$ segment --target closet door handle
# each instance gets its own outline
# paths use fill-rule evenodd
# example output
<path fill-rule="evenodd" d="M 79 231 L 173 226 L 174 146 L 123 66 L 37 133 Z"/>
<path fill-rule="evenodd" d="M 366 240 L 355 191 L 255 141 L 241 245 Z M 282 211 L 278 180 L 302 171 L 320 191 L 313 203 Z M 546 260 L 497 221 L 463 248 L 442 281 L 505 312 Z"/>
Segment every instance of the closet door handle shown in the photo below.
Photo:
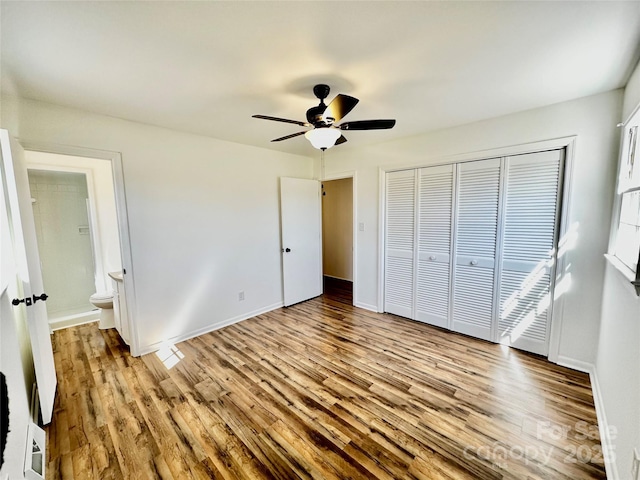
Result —
<path fill-rule="evenodd" d="M 429 260 L 432 260 L 433 261 L 437 259 L 438 258 L 434 255 L 430 255 L 432 256 L 429 256 Z"/>
<path fill-rule="evenodd" d="M 472 260 L 471 262 L 470 260 L 470 265 L 474 266 L 478 265 L 478 261 L 476 260 Z"/>

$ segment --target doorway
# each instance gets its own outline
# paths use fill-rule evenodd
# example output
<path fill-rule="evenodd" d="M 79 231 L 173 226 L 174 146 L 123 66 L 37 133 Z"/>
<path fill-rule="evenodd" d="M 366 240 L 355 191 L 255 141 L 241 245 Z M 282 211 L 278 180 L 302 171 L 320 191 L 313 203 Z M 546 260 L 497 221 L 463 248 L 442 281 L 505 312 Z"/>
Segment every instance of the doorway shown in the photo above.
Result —
<path fill-rule="evenodd" d="M 121 272 L 122 266 L 112 167 L 109 160 L 26 150 L 25 154 L 29 175 L 29 181 L 45 289 L 50 297 L 47 303 L 50 330 L 55 330 L 97 320 L 99 316 L 99 310 L 89 302 L 89 296 L 96 292 L 110 292 L 112 287 L 108 272 Z"/>
<path fill-rule="evenodd" d="M 354 231 L 353 227 L 354 213 L 353 177 L 348 177 L 322 181 L 322 224 L 323 270 L 324 292 L 329 294 L 345 303 L 354 304 Z"/>

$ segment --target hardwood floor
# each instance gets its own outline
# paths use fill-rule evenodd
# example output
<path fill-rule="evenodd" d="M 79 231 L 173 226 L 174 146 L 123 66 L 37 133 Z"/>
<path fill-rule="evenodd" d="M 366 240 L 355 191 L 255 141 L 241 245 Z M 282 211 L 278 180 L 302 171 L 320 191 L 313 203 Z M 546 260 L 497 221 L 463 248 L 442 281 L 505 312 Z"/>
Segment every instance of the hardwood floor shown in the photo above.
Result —
<path fill-rule="evenodd" d="M 605 478 L 593 400 L 587 375 L 551 364 L 536 356 L 447 332 L 391 315 L 382 315 L 354 308 L 339 295 L 327 295 L 284 309 L 280 309 L 176 345 L 171 351 L 132 358 L 114 330 L 100 331 L 95 323 L 55 332 L 53 339 L 59 386 L 53 423 L 48 427 L 48 478 L 142 479 L 379 478 L 454 479 L 544 478 L 579 479 Z"/>

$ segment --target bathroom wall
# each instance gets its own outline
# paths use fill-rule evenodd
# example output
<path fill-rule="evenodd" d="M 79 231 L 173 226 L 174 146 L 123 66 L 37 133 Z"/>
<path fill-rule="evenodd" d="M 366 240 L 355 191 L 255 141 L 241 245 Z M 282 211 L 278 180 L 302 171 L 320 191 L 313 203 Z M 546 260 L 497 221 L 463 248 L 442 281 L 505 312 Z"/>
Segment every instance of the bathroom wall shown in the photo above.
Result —
<path fill-rule="evenodd" d="M 95 292 L 94 263 L 87 205 L 88 194 L 86 176 L 80 173 L 33 170 L 29 169 L 29 183 L 45 291 L 49 296 L 46 305 L 50 321 L 60 317 L 85 313 L 94 309 L 89 300 L 89 296 Z"/>

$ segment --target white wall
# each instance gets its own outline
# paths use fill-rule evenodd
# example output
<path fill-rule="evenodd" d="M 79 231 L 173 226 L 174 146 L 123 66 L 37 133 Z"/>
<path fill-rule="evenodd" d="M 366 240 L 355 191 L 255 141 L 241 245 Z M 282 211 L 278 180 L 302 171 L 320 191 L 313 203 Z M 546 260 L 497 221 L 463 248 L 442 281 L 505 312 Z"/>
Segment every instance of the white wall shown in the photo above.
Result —
<path fill-rule="evenodd" d="M 572 286 L 565 296 L 559 354 L 565 360 L 590 363 L 595 362 L 600 320 L 601 299 L 605 262 L 603 255 L 607 250 L 618 145 L 618 131 L 616 127 L 621 113 L 622 91 L 613 91 L 607 93 L 475 123 L 359 149 L 337 148 L 327 151 L 325 159 L 325 175 L 333 175 L 345 171 L 357 170 L 357 223 L 365 223 L 365 232 L 357 231 L 357 279 L 355 298 L 358 305 L 374 308 L 378 305 L 377 281 L 379 268 L 378 259 L 379 167 L 428 165 L 445 161 L 444 157 L 474 152 L 481 158 L 484 150 L 577 135 L 571 191 L 569 224 L 578 223 L 578 238 L 575 248 L 567 253 L 567 263 L 571 266 Z M 353 132 L 349 135 L 375 135 L 375 132 Z"/>
<path fill-rule="evenodd" d="M 602 318 L 595 369 L 606 420 L 611 432 L 611 443 L 614 447 L 617 469 L 620 479 L 631 478 L 632 453 L 635 446 L 640 452 L 640 297 L 637 297 L 630 282 L 611 264 L 607 264 L 603 295 Z"/>
<path fill-rule="evenodd" d="M 117 218 L 111 162 L 107 160 L 32 151 L 27 150 L 24 155 L 28 168 L 43 168 L 56 170 L 87 171 L 90 176 L 87 187 L 93 190 L 93 198 L 95 202 L 95 214 L 97 225 L 97 234 L 103 268 L 101 278 L 97 279 L 97 291 L 111 290 L 111 279 L 107 276 L 108 272 L 120 271 L 122 267 Z"/>
<path fill-rule="evenodd" d="M 281 305 L 282 299 L 278 181 L 279 176 L 311 178 L 313 174 L 313 159 L 165 129 L 29 100 L 8 99 L 20 105 L 11 107 L 6 127 L 23 141 L 64 145 L 118 152 L 122 153 L 133 263 L 129 273 L 133 273 L 136 301 L 135 322 L 138 332 L 140 352 L 158 349 L 164 341 L 172 341 L 194 335 Z M 245 291 L 245 301 L 238 301 L 238 291 Z"/>
<path fill-rule="evenodd" d="M 621 274 L 613 265 L 608 263 L 603 287 L 601 322 L 595 370 L 601 394 L 602 404 L 608 425 L 613 428 L 611 438 L 616 458 L 615 466 L 620 479 L 631 478 L 633 447 L 640 449 L 640 301 L 628 279 Z M 625 121 L 640 101 L 640 67 L 637 66 L 625 91 L 623 112 L 620 121 Z"/>

